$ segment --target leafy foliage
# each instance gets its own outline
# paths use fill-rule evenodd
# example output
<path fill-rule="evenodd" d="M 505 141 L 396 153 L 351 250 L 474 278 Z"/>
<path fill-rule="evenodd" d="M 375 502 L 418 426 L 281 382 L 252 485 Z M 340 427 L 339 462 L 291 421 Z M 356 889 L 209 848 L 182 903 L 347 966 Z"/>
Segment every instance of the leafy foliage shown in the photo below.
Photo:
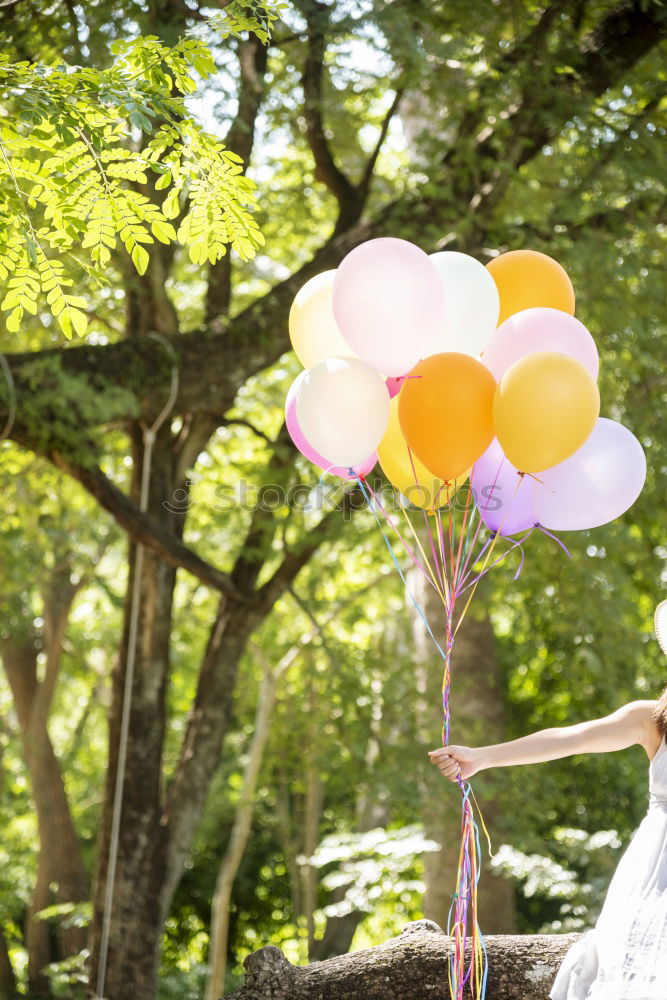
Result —
<path fill-rule="evenodd" d="M 7 330 L 17 332 L 25 313 L 35 316 L 41 294 L 66 337 L 84 334 L 87 326 L 86 300 L 72 291 L 79 267 L 95 283 L 102 284 L 113 254 L 122 246 L 140 275 L 148 269 L 150 244 L 179 242 L 187 247 L 191 260 L 198 265 L 218 260 L 230 245 L 242 259 L 249 259 L 264 241 L 252 213 L 256 207 L 255 184 L 243 174 L 243 160 L 202 128 L 188 111 L 184 98 L 197 89 L 193 73 L 205 79 L 217 69 L 210 50 L 201 38 L 186 37 L 170 48 L 154 36 L 115 42 L 111 47 L 116 59 L 108 69 L 10 62 L 6 55 L 0 55 L 0 194 L 0 277 L 7 289 L 0 307 L 8 312 Z M 279 8 L 256 3 L 250 12 L 235 3 L 215 17 L 214 26 L 223 36 L 256 30 L 265 41 Z M 178 231 L 170 221 L 180 219 Z"/>

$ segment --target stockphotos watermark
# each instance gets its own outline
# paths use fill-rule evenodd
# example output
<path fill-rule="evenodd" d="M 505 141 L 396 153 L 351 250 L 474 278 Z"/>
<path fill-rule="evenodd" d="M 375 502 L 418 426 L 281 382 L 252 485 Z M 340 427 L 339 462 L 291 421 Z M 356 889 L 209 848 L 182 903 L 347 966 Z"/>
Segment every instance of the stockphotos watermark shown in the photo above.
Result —
<path fill-rule="evenodd" d="M 342 482 L 297 483 L 287 488 L 277 484 L 255 484 L 242 478 L 234 485 L 217 485 L 214 490 L 213 512 L 223 514 L 241 510 L 275 512 L 284 509 L 305 514 L 317 512 L 339 511 L 349 518 L 355 511 L 367 509 L 369 500 L 372 507 L 390 512 L 397 512 L 401 509 L 424 509 L 442 504 L 442 493 L 416 484 L 401 494 L 384 479 L 365 480 L 365 490 L 354 489 L 354 481 Z M 501 485 L 493 483 L 481 486 L 464 485 L 447 504 L 451 509 L 464 511 L 472 501 L 486 513 L 499 512 L 504 506 Z M 163 507 L 173 513 L 183 514 L 205 504 L 192 498 L 191 489 L 199 480 L 189 478 L 184 489 L 176 490 L 169 499 L 163 501 Z"/>

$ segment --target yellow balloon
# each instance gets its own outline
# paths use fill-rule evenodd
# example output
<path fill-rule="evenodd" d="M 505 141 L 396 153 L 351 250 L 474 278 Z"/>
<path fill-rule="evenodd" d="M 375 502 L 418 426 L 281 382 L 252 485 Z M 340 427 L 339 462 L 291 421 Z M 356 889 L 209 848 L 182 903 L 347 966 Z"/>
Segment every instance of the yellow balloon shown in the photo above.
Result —
<path fill-rule="evenodd" d="M 494 400 L 493 413 L 496 436 L 509 461 L 521 472 L 538 473 L 563 461 L 576 451 L 590 435 L 599 415 L 600 399 L 597 385 L 585 367 L 572 357 L 554 352 L 536 352 L 519 359 L 506 371 L 497 387 Z"/>
<path fill-rule="evenodd" d="M 426 510 L 432 510 L 446 505 L 467 478 L 468 473 L 463 474 L 447 487 L 444 481 L 435 476 L 413 453 L 411 455 L 402 432 L 398 415 L 398 395 L 390 400 L 390 415 L 386 432 L 377 450 L 379 463 L 388 480 L 414 505 Z"/>
<path fill-rule="evenodd" d="M 349 345 L 340 332 L 333 313 L 332 300 L 332 289 L 336 271 L 330 270 L 317 275 L 309 280 L 298 292 L 291 307 L 289 318 L 289 333 L 293 348 L 304 368 L 308 369 L 313 367 L 322 360 L 331 357 L 358 357 L 357 352 Z"/>

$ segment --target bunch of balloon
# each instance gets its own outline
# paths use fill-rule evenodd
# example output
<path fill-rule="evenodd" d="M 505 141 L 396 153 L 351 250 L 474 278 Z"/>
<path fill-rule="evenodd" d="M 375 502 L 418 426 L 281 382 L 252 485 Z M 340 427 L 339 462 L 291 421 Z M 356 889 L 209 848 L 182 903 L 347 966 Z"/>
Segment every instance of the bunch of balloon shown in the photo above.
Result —
<path fill-rule="evenodd" d="M 500 254 L 486 266 L 458 251 L 428 254 L 405 240 L 381 237 L 359 245 L 344 258 L 338 268 L 313 277 L 297 294 L 290 313 L 290 336 L 296 353 L 305 368 L 287 393 L 286 422 L 296 447 L 320 468 L 357 483 L 373 513 L 395 565 L 443 661 L 443 746 L 450 742 L 450 660 L 454 641 L 481 577 L 517 549 L 523 557 L 522 544 L 534 530 L 553 531 L 593 527 L 620 515 L 634 502 L 642 488 L 646 467 L 641 445 L 624 426 L 599 416 L 598 355 L 592 336 L 574 316 L 574 291 L 565 270 L 548 256 L 528 249 Z M 453 942 L 448 981 L 452 1000 L 462 1000 L 466 988 L 475 1000 L 484 998 L 488 970 L 484 941 L 477 922 L 477 885 L 480 873 L 479 835 L 471 783 L 461 781 L 462 837 L 449 929 Z M 437 594 L 443 609 L 442 623 L 430 623 L 409 588 L 396 545 L 400 546 Z M 398 494 L 390 510 L 367 478 L 376 461 Z"/>
<path fill-rule="evenodd" d="M 481 503 L 481 514 L 488 526 L 508 536 L 535 529 L 550 531 L 594 529 L 621 516 L 637 500 L 646 479 L 646 459 L 641 444 L 630 430 L 617 421 L 599 416 L 600 400 L 597 385 L 600 358 L 593 338 L 584 325 L 574 317 L 575 299 L 570 280 L 560 264 L 543 254 L 527 250 L 502 253 L 486 266 L 499 287 L 502 321 L 486 346 L 481 359 L 498 383 L 494 400 L 494 450 L 478 462 L 472 476 L 480 499 L 484 485 L 499 469 L 508 502 Z"/>

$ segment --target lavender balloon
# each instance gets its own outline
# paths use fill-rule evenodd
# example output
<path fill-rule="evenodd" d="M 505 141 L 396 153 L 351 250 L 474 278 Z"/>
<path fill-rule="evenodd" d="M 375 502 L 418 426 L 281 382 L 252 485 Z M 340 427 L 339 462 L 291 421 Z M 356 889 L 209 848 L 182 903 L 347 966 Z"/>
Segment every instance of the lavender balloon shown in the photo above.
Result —
<path fill-rule="evenodd" d="M 563 462 L 539 474 L 539 482 L 533 481 L 533 503 L 537 521 L 548 529 L 557 531 L 590 529 L 609 522 L 623 514 L 635 501 L 641 492 L 646 476 L 646 459 L 641 445 L 635 436 L 623 425 L 611 419 L 599 418 L 591 434 L 582 447 Z"/>
<path fill-rule="evenodd" d="M 505 456 L 496 438 L 487 450 L 473 466 L 471 478 L 474 499 L 483 521 L 489 529 L 504 536 L 510 536 L 521 532 L 533 526 L 537 519 L 534 515 L 532 503 L 532 491 L 529 478 L 523 477 Z"/>
<path fill-rule="evenodd" d="M 299 386 L 306 374 L 304 370 L 296 378 L 290 387 L 286 398 L 285 409 L 285 418 L 288 432 L 296 448 L 310 461 L 321 469 L 346 480 L 353 479 L 348 468 L 334 466 L 315 450 L 307 440 L 299 424 L 296 411 L 296 403 Z M 355 467 L 355 472 L 360 476 L 366 476 L 375 466 L 378 455 L 374 452 L 366 461 Z"/>
<path fill-rule="evenodd" d="M 496 329 L 484 350 L 481 360 L 498 381 L 513 363 L 526 355 L 540 351 L 550 351 L 568 355 L 579 361 L 589 372 L 593 379 L 597 379 L 599 367 L 598 352 L 593 338 L 585 326 L 573 316 L 554 308 L 540 307 L 521 311 L 508 318 Z"/>

